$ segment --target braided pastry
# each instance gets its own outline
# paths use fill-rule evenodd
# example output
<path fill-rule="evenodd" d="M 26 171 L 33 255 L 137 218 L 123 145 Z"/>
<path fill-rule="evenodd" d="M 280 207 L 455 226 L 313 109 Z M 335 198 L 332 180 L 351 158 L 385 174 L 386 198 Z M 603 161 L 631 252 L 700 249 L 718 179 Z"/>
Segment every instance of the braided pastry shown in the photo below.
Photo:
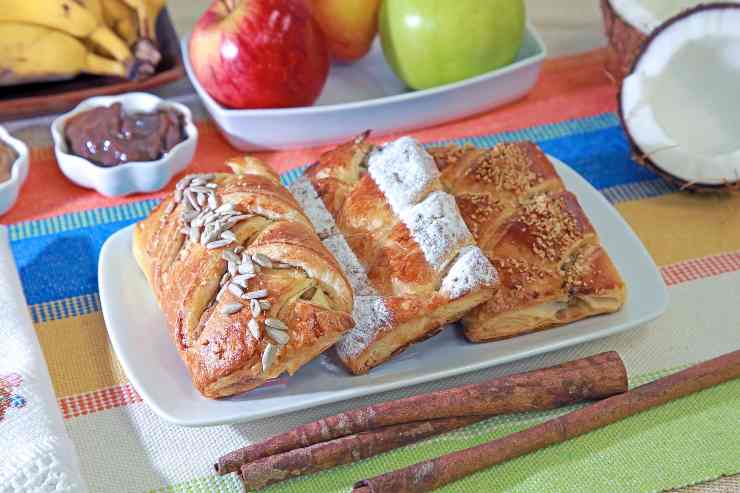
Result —
<path fill-rule="evenodd" d="M 191 375 L 195 387 L 206 397 L 219 398 L 250 390 L 286 371 L 291 374 L 336 342 L 352 325 L 353 292 L 338 262 L 319 240 L 309 220 L 272 170 L 257 161 L 246 158 L 227 162 L 235 174 L 217 173 L 188 176 L 179 182 L 174 193 L 167 197 L 134 230 L 133 251 L 138 263 L 145 274 L 168 321 L 171 336 Z"/>
<path fill-rule="evenodd" d="M 345 268 L 356 295 L 353 317 L 357 325 L 336 346 L 338 357 L 355 374 L 365 373 L 414 343 L 430 337 L 474 307 L 491 298 L 497 283 L 497 272 L 475 244 L 473 237 L 463 221 L 453 197 L 442 189 L 439 171 L 430 155 L 414 140 L 406 137 L 377 148 L 365 142 L 365 135 L 325 154 L 290 188 L 316 226 L 325 243 Z"/>

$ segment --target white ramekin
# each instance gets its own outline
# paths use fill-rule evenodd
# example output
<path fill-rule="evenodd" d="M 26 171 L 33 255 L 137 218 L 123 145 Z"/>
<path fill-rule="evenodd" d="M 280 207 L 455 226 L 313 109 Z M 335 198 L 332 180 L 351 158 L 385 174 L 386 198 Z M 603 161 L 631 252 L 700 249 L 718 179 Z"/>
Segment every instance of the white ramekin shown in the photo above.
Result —
<path fill-rule="evenodd" d="M 29 153 L 28 148 L 25 143 L 13 137 L 0 125 L 0 140 L 14 149 L 18 155 L 11 170 L 11 175 L 10 179 L 4 182 L 0 183 L 0 215 L 6 213 L 13 205 L 17 199 L 21 188 L 28 175 L 29 167 Z"/>
<path fill-rule="evenodd" d="M 52 121 L 51 130 L 54 142 L 54 150 L 59 167 L 65 176 L 77 185 L 93 189 L 106 196 L 122 196 L 140 192 L 153 192 L 161 189 L 178 173 L 185 169 L 192 160 L 196 149 L 198 132 L 193 122 L 190 110 L 182 104 L 171 102 L 147 93 L 128 93 L 120 95 L 95 97 L 82 102 L 74 109 Z M 95 107 L 109 106 L 117 102 L 121 103 L 125 112 L 152 112 L 165 108 L 171 108 L 184 115 L 184 130 L 186 138 L 156 161 L 126 163 L 110 167 L 99 166 L 83 158 L 70 153 L 64 135 L 64 125 L 69 118 L 77 114 Z"/>

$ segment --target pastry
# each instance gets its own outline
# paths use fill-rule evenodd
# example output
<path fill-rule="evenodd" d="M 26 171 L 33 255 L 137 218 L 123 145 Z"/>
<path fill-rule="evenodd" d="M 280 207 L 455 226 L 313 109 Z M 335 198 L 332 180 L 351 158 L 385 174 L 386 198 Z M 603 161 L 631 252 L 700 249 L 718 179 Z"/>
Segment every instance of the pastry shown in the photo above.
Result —
<path fill-rule="evenodd" d="M 463 320 L 466 338 L 478 342 L 506 338 L 621 309 L 626 296 L 624 284 L 575 196 L 566 190 L 550 161 L 536 145 L 530 142 L 497 144 L 493 149 L 477 149 L 471 146 L 453 146 L 429 149 L 441 171 L 441 180 L 445 188 L 455 196 L 463 217 L 478 244 L 497 269 L 501 278 L 501 286 L 491 299 L 468 313 Z"/>
<path fill-rule="evenodd" d="M 191 174 L 179 182 L 174 193 L 164 199 L 134 230 L 133 251 L 169 324 L 171 338 L 189 370 L 195 387 L 207 398 L 224 397 L 252 389 L 287 372 L 291 374 L 332 345 L 352 327 L 353 291 L 338 262 L 321 242 L 308 219 L 289 192 L 281 185 L 276 174 L 258 161 L 245 158 L 228 162 L 234 173 Z"/>
<path fill-rule="evenodd" d="M 433 335 L 471 309 L 492 297 L 498 281 L 496 271 L 477 246 L 461 216 L 453 196 L 443 190 L 439 171 L 432 157 L 413 139 L 405 137 L 381 147 L 370 146 L 363 136 L 325 154 L 290 188 L 313 222 L 324 242 L 345 268 L 356 295 L 353 316 L 357 325 L 339 341 L 336 347 L 339 358 L 354 374 L 361 374 L 384 362 L 410 345 Z"/>

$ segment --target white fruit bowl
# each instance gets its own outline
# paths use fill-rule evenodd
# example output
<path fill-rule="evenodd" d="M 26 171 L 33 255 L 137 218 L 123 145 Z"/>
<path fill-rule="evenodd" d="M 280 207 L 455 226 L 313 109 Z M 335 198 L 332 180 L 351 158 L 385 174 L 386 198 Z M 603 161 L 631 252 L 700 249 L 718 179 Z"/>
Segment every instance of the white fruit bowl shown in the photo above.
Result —
<path fill-rule="evenodd" d="M 164 100 L 148 93 L 128 93 L 121 95 L 96 97 L 85 100 L 74 109 L 54 120 L 51 126 L 51 130 L 54 142 L 54 150 L 59 167 L 65 176 L 79 186 L 93 189 L 106 196 L 122 196 L 140 192 L 152 192 L 162 189 L 178 173 L 185 169 L 192 160 L 196 149 L 198 134 L 189 109 L 181 104 Z M 95 107 L 107 106 L 121 102 L 124 112 L 151 112 L 161 109 L 172 109 L 184 115 L 184 130 L 186 138 L 169 151 L 159 160 L 143 162 L 130 162 L 110 167 L 99 166 L 86 159 L 70 153 L 64 135 L 64 126 L 70 117 Z"/>
<path fill-rule="evenodd" d="M 21 141 L 11 136 L 4 127 L 0 126 L 0 140 L 14 149 L 18 156 L 12 166 L 10 179 L 0 183 L 0 215 L 6 213 L 13 205 L 16 201 L 21 188 L 27 177 L 29 169 L 29 154 L 28 147 Z"/>
<path fill-rule="evenodd" d="M 527 26 L 523 45 L 512 64 L 466 80 L 426 90 L 411 91 L 394 74 L 385 61 L 380 43 L 376 41 L 368 55 L 351 64 L 334 64 L 322 93 L 315 105 L 308 107 L 273 109 L 228 109 L 211 98 L 195 76 L 189 59 L 188 38 L 183 39 L 181 46 L 185 68 L 191 83 L 224 136 L 234 146 L 242 150 L 303 148 L 342 142 L 370 128 L 375 136 L 426 127 L 484 112 L 522 97 L 530 91 L 537 81 L 546 52 L 543 42 L 532 26 Z"/>

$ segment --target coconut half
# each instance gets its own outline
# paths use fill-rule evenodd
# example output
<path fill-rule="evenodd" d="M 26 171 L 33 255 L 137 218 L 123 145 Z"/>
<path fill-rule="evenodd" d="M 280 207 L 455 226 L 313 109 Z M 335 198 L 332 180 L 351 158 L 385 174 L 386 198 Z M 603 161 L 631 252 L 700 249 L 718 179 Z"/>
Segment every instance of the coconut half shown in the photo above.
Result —
<path fill-rule="evenodd" d="M 620 117 L 634 149 L 637 160 L 656 169 L 684 187 L 698 189 L 737 188 L 740 184 L 740 3 L 719 3 L 700 5 L 671 18 L 651 33 L 637 57 L 631 71 L 622 84 L 619 100 Z"/>
<path fill-rule="evenodd" d="M 609 49 L 607 53 L 606 70 L 618 84 L 629 73 L 636 57 L 649 35 L 663 23 L 672 17 L 686 10 L 701 5 L 702 0 L 601 0 L 601 4 L 606 33 L 609 43 Z"/>

